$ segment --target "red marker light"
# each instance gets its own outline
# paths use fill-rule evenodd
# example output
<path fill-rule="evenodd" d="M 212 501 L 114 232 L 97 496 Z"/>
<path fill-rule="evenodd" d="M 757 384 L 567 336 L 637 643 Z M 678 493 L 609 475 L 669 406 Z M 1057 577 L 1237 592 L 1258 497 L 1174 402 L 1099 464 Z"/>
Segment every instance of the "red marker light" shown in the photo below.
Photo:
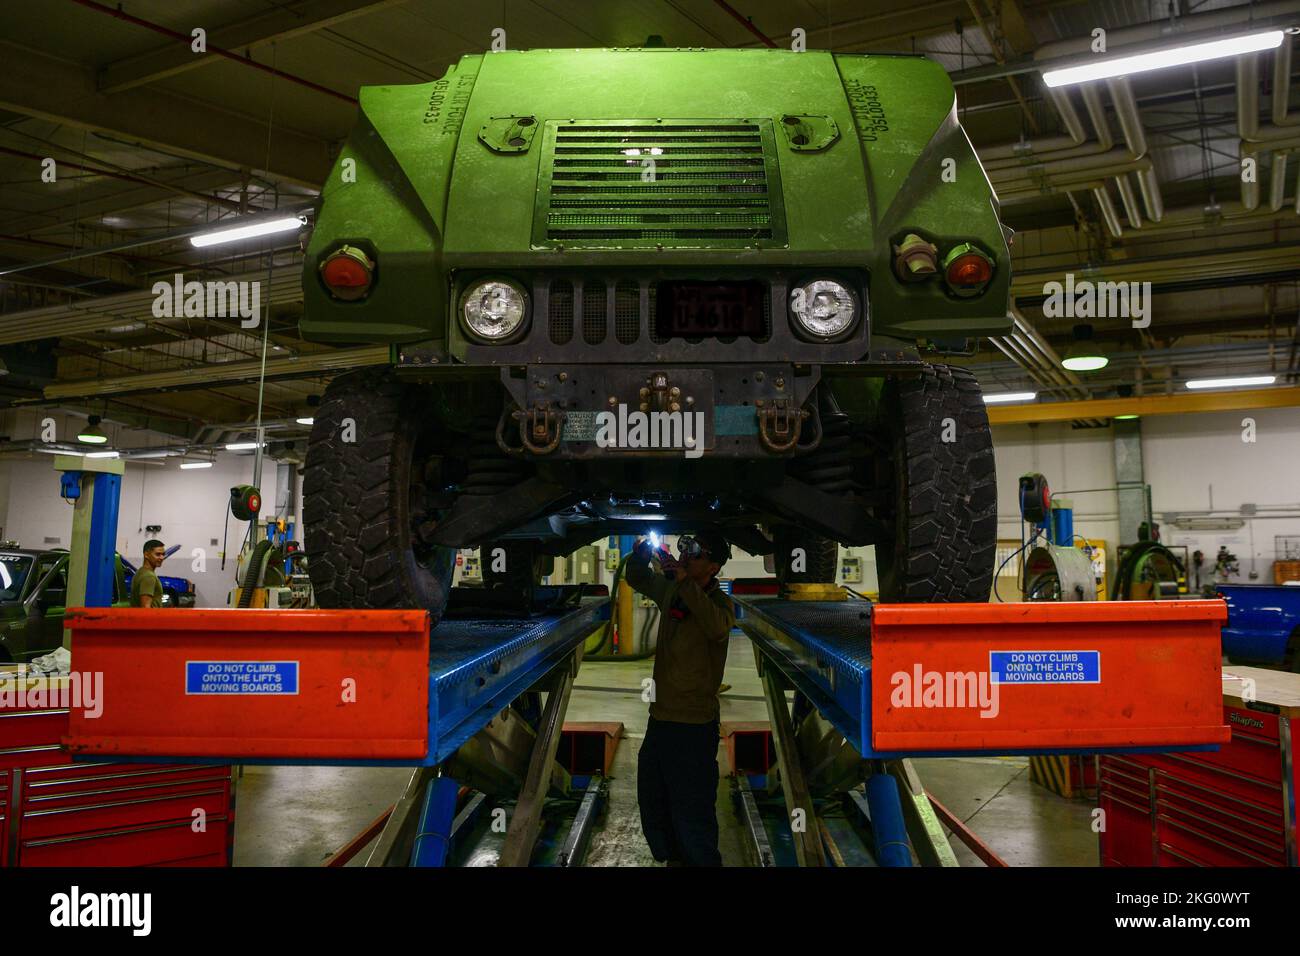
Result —
<path fill-rule="evenodd" d="M 320 268 L 320 275 L 326 287 L 335 298 L 347 301 L 357 300 L 368 294 L 372 283 L 374 262 L 362 251 L 352 246 L 343 246 L 325 259 Z"/>
<path fill-rule="evenodd" d="M 949 289 L 958 296 L 968 296 L 980 294 L 993 276 L 993 263 L 991 259 L 969 243 L 963 243 L 950 251 L 944 259 L 944 276 Z"/>

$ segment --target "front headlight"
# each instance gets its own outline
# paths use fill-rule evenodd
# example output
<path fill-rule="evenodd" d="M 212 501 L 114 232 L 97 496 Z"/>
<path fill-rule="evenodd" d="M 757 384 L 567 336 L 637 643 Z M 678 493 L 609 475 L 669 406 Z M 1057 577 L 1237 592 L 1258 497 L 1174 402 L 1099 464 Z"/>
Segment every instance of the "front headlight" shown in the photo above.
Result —
<path fill-rule="evenodd" d="M 489 342 L 502 341 L 509 338 L 519 330 L 527 317 L 528 307 L 528 297 L 523 287 L 510 280 L 502 279 L 491 279 L 473 283 L 462 295 L 460 302 L 461 313 L 468 331 L 477 338 Z"/>
<path fill-rule="evenodd" d="M 856 320 L 858 308 L 857 298 L 851 289 L 832 279 L 817 279 L 792 289 L 790 301 L 791 311 L 804 331 L 817 338 L 828 339 L 838 337 L 847 331 Z"/>

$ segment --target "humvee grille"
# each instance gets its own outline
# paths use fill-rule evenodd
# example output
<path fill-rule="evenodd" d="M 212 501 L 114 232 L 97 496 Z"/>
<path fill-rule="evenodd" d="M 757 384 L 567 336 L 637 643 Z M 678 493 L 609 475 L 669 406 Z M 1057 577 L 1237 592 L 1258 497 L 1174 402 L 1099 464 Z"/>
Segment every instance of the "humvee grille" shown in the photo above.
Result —
<path fill-rule="evenodd" d="M 611 329 L 618 345 L 633 345 L 643 336 L 656 345 L 670 341 L 669 337 L 658 334 L 654 318 L 657 301 L 657 282 L 626 277 L 615 280 L 555 278 L 541 281 L 546 292 L 547 336 L 554 345 L 566 345 L 574 338 L 575 300 L 580 298 L 582 340 L 590 346 L 605 342 Z M 763 333 L 745 337 L 758 344 L 769 341 L 772 332 L 770 299 L 763 300 Z M 722 336 L 716 340 L 724 345 L 736 342 L 737 336 Z M 697 343 L 704 339 L 689 337 L 685 341 Z"/>
<path fill-rule="evenodd" d="M 534 227 L 534 245 L 549 246 L 635 247 L 639 246 L 718 247 L 784 246 L 786 240 L 784 214 L 770 120 L 632 120 L 547 122 L 545 147 Z"/>

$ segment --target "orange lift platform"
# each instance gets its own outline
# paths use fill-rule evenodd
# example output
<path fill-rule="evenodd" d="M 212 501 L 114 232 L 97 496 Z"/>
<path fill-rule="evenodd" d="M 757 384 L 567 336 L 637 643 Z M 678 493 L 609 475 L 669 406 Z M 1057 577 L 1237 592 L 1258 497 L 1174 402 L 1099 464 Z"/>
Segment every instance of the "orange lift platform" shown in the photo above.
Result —
<path fill-rule="evenodd" d="M 483 605 L 453 612 L 431 632 L 428 612 L 412 610 L 375 611 L 212 609 L 177 611 L 111 608 L 75 608 L 67 614 L 76 671 L 102 674 L 102 704 L 95 714 L 73 710 L 65 743 L 75 760 L 162 761 L 171 753 L 190 763 L 416 766 L 368 858 L 372 865 L 446 865 L 457 837 L 485 829 L 493 807 L 485 795 L 513 803 L 509 827 L 497 852 L 502 865 L 525 865 L 543 856 L 559 865 L 576 865 L 607 791 L 604 773 L 568 774 L 557 760 L 569 695 L 586 640 L 608 615 L 608 598 L 586 586 L 538 588 L 539 602 L 530 611 Z M 567 831 L 542 816 L 549 795 L 572 805 Z"/>
<path fill-rule="evenodd" d="M 783 845 L 800 865 L 842 864 L 862 855 L 854 840 L 843 838 L 866 824 L 871 863 L 895 865 L 957 865 L 941 819 L 982 858 L 989 851 L 925 793 L 909 757 L 1075 753 L 1211 750 L 1231 739 L 1221 708 L 1220 628 L 1227 615 L 1223 601 L 877 605 L 822 586 L 793 587 L 791 596 L 837 597 L 827 601 L 737 595 L 742 627 L 753 643 L 768 710 L 775 761 L 774 773 L 738 776 L 737 808 L 751 836 L 755 863 L 773 865 Z M 780 813 L 763 815 L 754 790 L 763 788 L 782 799 Z"/>
<path fill-rule="evenodd" d="M 534 863 L 545 796 L 566 787 L 555 758 L 567 703 L 586 639 L 608 612 L 608 599 L 577 593 L 542 613 L 444 619 L 431 634 L 427 614 L 415 611 L 77 609 L 68 613 L 76 670 L 103 673 L 103 705 L 97 717 L 73 712 L 67 745 L 72 754 L 89 759 L 266 763 L 411 765 L 418 768 L 380 836 L 372 864 L 447 863 L 469 790 L 518 796 L 498 861 L 505 865 Z M 837 859 L 815 820 L 826 794 L 855 794 L 874 836 L 878 864 L 952 863 L 952 852 L 907 756 L 1210 749 L 1230 740 L 1221 712 L 1219 629 L 1227 615 L 1222 601 L 949 605 L 878 605 L 852 600 L 805 601 L 737 596 L 743 629 L 753 641 L 771 722 L 777 765 L 767 777 L 787 805 L 796 858 L 805 866 Z M 582 826 L 595 818 L 589 799 Z"/>

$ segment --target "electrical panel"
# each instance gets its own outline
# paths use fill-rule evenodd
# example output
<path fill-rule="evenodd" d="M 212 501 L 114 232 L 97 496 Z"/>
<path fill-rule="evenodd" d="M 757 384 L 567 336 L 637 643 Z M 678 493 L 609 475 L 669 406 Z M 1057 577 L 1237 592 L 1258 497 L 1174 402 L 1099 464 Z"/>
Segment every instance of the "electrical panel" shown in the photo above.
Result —
<path fill-rule="evenodd" d="M 841 581 L 847 584 L 860 584 L 863 580 L 862 558 L 847 556 L 841 558 L 840 563 Z"/>

